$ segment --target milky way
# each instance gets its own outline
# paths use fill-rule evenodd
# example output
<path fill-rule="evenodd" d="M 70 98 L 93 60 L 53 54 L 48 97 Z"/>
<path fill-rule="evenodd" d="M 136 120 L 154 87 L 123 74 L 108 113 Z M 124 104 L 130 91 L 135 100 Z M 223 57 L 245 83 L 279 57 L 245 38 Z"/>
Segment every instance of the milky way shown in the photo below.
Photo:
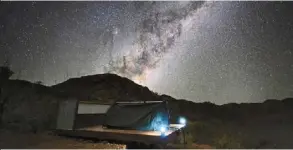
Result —
<path fill-rule="evenodd" d="M 187 99 L 198 102 L 207 101 L 219 104 L 231 102 L 257 102 L 272 98 L 278 99 L 293 96 L 293 49 L 292 4 L 288 2 L 206 2 L 0 2 L 0 60 L 3 62 L 9 58 L 12 68 L 16 73 L 14 78 L 25 79 L 33 82 L 42 81 L 47 85 L 51 85 L 62 82 L 68 78 L 100 73 L 111 72 L 127 77 L 159 93 L 171 95 L 177 98 Z"/>
<path fill-rule="evenodd" d="M 123 59 L 118 60 L 114 61 L 113 65 L 111 61 L 109 68 L 105 69 L 109 72 L 114 73 L 127 77 L 131 79 L 135 79 L 135 77 L 145 76 L 148 70 L 156 69 L 157 65 L 164 55 L 169 52 L 170 48 L 174 45 L 176 41 L 180 36 L 182 31 L 183 23 L 187 17 L 191 17 L 202 6 L 203 2 L 191 2 L 187 3 L 180 7 L 169 7 L 169 9 L 165 10 L 160 7 L 157 7 L 149 9 L 150 15 L 144 20 L 139 25 L 137 29 L 138 33 L 138 37 L 137 41 L 138 47 L 133 49 L 130 56 L 123 56 Z M 116 32 L 111 36 L 114 36 L 118 33 Z M 109 40 L 113 41 L 113 39 Z M 126 61 L 126 57 L 128 58 Z"/>

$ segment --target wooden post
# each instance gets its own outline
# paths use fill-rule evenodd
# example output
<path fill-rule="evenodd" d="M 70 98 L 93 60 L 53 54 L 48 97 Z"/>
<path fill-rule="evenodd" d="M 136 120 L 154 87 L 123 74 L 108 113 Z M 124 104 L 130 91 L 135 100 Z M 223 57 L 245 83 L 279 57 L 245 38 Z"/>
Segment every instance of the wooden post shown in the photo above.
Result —
<path fill-rule="evenodd" d="M 181 130 L 183 134 L 183 140 L 184 148 L 186 148 L 186 142 L 184 129 L 182 128 Z"/>

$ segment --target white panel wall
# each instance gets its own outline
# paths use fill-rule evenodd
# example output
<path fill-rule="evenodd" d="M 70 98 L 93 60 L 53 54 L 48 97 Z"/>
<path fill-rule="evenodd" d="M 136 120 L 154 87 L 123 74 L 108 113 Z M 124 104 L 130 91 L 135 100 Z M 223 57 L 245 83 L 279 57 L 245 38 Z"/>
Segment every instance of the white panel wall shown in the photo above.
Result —
<path fill-rule="evenodd" d="M 57 121 L 57 129 L 63 129 L 68 130 L 73 129 L 75 117 L 76 115 L 77 100 L 69 100 L 65 101 L 62 101 L 59 106 L 58 116 Z"/>
<path fill-rule="evenodd" d="M 110 108 L 110 105 L 106 105 L 94 104 L 86 104 L 80 103 L 78 107 L 78 114 L 102 114 L 106 113 L 109 108 Z"/>

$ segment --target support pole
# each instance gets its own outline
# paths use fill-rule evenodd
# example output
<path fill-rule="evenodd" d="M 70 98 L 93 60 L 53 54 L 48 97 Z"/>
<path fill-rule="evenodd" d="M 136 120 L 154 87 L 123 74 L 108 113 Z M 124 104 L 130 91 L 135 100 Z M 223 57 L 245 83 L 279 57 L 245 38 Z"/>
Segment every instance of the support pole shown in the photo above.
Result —
<path fill-rule="evenodd" d="M 185 133 L 184 129 L 181 129 L 181 130 L 183 134 L 183 140 L 184 148 L 186 148 L 186 144 Z"/>

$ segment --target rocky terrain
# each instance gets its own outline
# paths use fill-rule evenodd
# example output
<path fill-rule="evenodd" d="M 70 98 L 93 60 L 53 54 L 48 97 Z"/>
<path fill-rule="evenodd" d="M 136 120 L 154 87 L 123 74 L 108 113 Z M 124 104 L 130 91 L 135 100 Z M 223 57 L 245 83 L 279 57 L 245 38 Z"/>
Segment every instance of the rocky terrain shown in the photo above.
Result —
<path fill-rule="evenodd" d="M 183 100 L 178 100 L 166 95 L 159 95 L 145 87 L 136 84 L 130 80 L 113 74 L 101 74 L 71 79 L 51 87 L 19 80 L 9 80 L 1 84 L 0 102 L 2 110 L 1 117 L 1 128 L 6 131 L 11 130 L 20 134 L 33 134 L 38 135 L 54 128 L 55 124 L 58 102 L 71 97 L 89 101 L 109 102 L 113 102 L 117 100 L 123 101 L 162 100 L 167 100 L 171 111 L 171 115 L 174 123 L 179 116 L 185 116 L 188 120 L 188 124 L 186 130 L 187 134 L 186 137 L 188 145 L 209 145 L 205 147 L 226 148 L 292 148 L 293 130 L 292 131 L 293 121 L 293 99 L 275 100 L 267 100 L 261 103 L 251 103 L 216 105 L 208 102 L 202 103 L 195 103 L 191 101 Z M 1 134 L 0 139 L 9 139 L 9 134 Z M 75 148 L 75 146 L 69 147 L 67 148 Z M 0 141 L 0 148 L 2 146 Z"/>
<path fill-rule="evenodd" d="M 137 101 L 137 100 L 141 101 L 156 100 L 160 99 L 159 95 L 151 91 L 146 87 L 141 86 L 126 78 L 121 77 L 115 74 L 101 74 L 95 75 L 86 76 L 79 78 L 73 78 L 61 83 L 51 87 L 57 91 L 63 92 L 76 97 L 79 99 L 84 100 L 96 101 L 103 102 L 103 101 L 108 102 L 113 102 L 118 100 L 121 101 Z"/>

